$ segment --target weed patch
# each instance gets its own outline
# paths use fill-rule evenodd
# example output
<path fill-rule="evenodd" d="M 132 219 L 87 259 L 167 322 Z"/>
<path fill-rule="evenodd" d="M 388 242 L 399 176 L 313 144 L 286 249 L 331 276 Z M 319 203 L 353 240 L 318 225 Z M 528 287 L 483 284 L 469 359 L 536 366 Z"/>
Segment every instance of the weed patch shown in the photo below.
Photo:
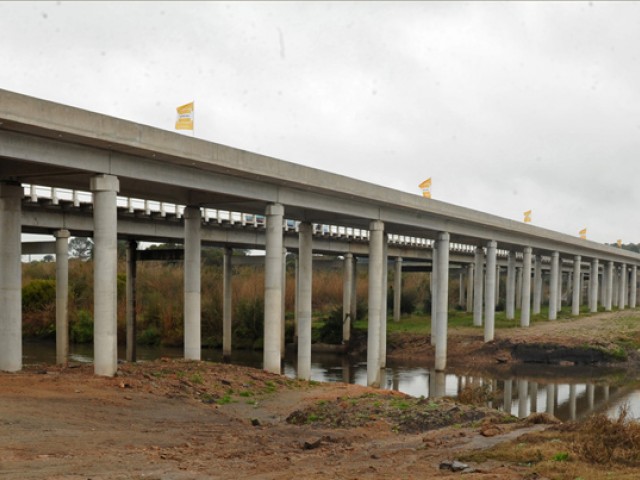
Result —
<path fill-rule="evenodd" d="M 575 442 L 576 450 L 585 460 L 599 464 L 621 463 L 627 465 L 640 465 L 640 423 L 629 418 L 629 405 L 623 405 L 620 409 L 617 417 L 612 419 L 604 414 L 597 414 L 590 417 L 583 425 L 577 434 Z"/>

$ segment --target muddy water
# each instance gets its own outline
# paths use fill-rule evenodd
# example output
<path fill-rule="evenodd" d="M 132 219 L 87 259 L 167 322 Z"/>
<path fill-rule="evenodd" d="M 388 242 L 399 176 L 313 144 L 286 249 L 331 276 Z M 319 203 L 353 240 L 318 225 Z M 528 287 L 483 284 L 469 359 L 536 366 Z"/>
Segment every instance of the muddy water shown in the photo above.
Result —
<path fill-rule="evenodd" d="M 404 360 L 400 363 L 389 360 L 386 368 L 381 371 L 381 387 L 400 391 L 416 397 L 436 397 L 447 396 L 456 397 L 466 387 L 479 387 L 493 393 L 493 401 L 487 405 L 523 417 L 532 412 L 550 412 L 562 420 L 581 419 L 595 412 L 604 412 L 614 415 L 622 404 L 628 404 L 633 417 L 640 418 L 640 382 L 630 380 L 621 369 L 566 367 L 543 365 L 522 365 L 508 370 L 472 371 L 451 370 L 444 373 L 435 373 L 426 366 Z M 338 381 L 365 385 L 367 376 L 365 358 L 359 359 L 336 354 L 313 354 L 312 363 L 312 379 L 318 381 Z M 55 363 L 55 344 L 51 342 L 26 342 L 23 347 L 24 364 Z M 181 358 L 183 353 L 181 348 L 139 346 L 138 357 L 139 361 L 150 360 L 162 357 Z M 262 364 L 262 352 L 238 351 L 232 355 L 232 363 L 260 368 Z M 70 361 L 81 362 L 92 362 L 92 345 L 70 345 Z M 288 354 L 284 363 L 284 374 L 292 378 L 296 376 L 296 363 L 295 354 Z M 217 350 L 203 350 L 202 359 L 210 361 L 221 361 L 221 352 Z M 119 359 L 126 356 L 122 348 L 119 352 Z"/>

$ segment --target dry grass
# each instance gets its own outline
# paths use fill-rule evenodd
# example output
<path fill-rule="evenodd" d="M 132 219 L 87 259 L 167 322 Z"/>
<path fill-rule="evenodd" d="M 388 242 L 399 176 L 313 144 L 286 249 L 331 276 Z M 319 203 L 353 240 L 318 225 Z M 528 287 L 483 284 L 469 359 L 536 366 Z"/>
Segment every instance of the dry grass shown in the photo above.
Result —
<path fill-rule="evenodd" d="M 620 409 L 617 418 L 610 418 L 606 415 L 601 413 L 592 416 L 581 426 L 576 435 L 575 444 L 575 449 L 580 456 L 589 462 L 607 465 L 618 464 L 632 466 L 640 466 L 640 423 L 629 418 L 629 407 L 625 404 Z"/>
<path fill-rule="evenodd" d="M 471 405 L 485 405 L 494 398 L 494 396 L 490 389 L 490 385 L 479 385 L 475 386 L 471 385 L 466 385 L 461 391 L 458 396 L 458 401 L 461 403 Z"/>
<path fill-rule="evenodd" d="M 616 418 L 611 418 L 604 414 L 596 414 L 583 423 L 574 423 L 555 425 L 542 432 L 530 433 L 522 435 L 514 441 L 503 443 L 489 449 L 471 453 L 460 457 L 464 461 L 484 462 L 493 459 L 530 468 L 530 475 L 537 474 L 543 478 L 558 479 L 578 479 L 601 480 L 614 478 L 623 480 L 640 478 L 640 423 L 629 418 L 628 406 L 622 406 Z"/>

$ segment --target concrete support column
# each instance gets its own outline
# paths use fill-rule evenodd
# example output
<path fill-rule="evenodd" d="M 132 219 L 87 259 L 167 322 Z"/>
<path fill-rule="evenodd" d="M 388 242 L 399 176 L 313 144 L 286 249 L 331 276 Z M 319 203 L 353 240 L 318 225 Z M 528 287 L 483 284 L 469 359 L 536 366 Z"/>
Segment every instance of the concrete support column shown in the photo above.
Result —
<path fill-rule="evenodd" d="M 510 320 L 515 318 L 515 302 L 516 280 L 516 256 L 514 251 L 510 251 L 508 254 L 507 267 L 506 290 L 506 296 L 505 311 L 506 319 Z"/>
<path fill-rule="evenodd" d="M 200 208 L 195 206 L 186 206 L 184 210 L 184 299 L 184 359 L 189 360 L 201 360 L 201 225 L 202 221 Z"/>
<path fill-rule="evenodd" d="M 459 307 L 464 307 L 466 304 L 465 298 L 466 292 L 466 286 L 465 275 L 463 271 L 461 271 L 458 276 L 459 280 L 459 299 L 458 303 Z"/>
<path fill-rule="evenodd" d="M 525 247 L 523 251 L 522 283 L 521 304 L 521 318 L 520 325 L 524 327 L 529 326 L 530 322 L 531 287 L 531 271 L 532 247 Z"/>
<path fill-rule="evenodd" d="M 580 297 L 581 287 L 580 283 L 581 275 L 581 256 L 579 255 L 574 256 L 573 271 L 572 303 L 572 315 L 577 316 L 580 312 Z"/>
<path fill-rule="evenodd" d="M 535 316 L 535 314 L 539 314 L 541 310 L 542 296 L 542 280 L 541 255 L 534 255 L 534 268 L 533 291 L 533 299 L 532 312 Z"/>
<path fill-rule="evenodd" d="M 637 266 L 633 265 L 631 268 L 630 287 L 630 293 L 629 304 L 630 308 L 636 308 L 637 298 Z"/>
<path fill-rule="evenodd" d="M 598 306 L 598 259 L 593 259 L 591 264 L 590 281 L 591 285 L 590 294 L 590 312 L 597 312 Z"/>
<path fill-rule="evenodd" d="M 280 204 L 269 204 L 266 209 L 265 256 L 265 293 L 263 367 L 267 372 L 281 374 L 282 296 L 283 287 L 282 283 L 283 263 L 282 255 L 283 251 L 283 228 L 284 206 Z"/>
<path fill-rule="evenodd" d="M 90 187 L 93 194 L 94 246 L 94 370 L 96 375 L 113 376 L 117 370 L 117 193 L 119 189 L 119 182 L 117 177 L 109 175 L 97 175 L 91 178 Z"/>
<path fill-rule="evenodd" d="M 562 308 L 562 290 L 563 280 L 562 261 L 563 260 L 559 259 L 559 264 L 557 282 L 558 282 L 557 291 L 557 298 L 556 296 L 557 304 L 557 312 L 560 312 Z"/>
<path fill-rule="evenodd" d="M 448 311 L 448 295 L 449 273 L 449 247 L 450 237 L 449 233 L 443 232 L 438 233 L 437 278 L 436 317 L 437 328 L 436 330 L 435 361 L 435 367 L 436 371 L 444 371 L 446 366 L 447 354 L 447 333 Z M 495 264 L 492 271 L 495 275 Z"/>
<path fill-rule="evenodd" d="M 355 321 L 357 317 L 357 261 L 357 257 L 353 256 L 353 274 L 351 292 L 351 302 L 350 317 L 350 321 Z"/>
<path fill-rule="evenodd" d="M 490 241 L 487 243 L 486 264 L 486 274 L 485 309 L 485 319 L 484 338 L 485 342 L 491 341 L 494 339 L 495 319 L 495 279 L 496 265 L 497 243 L 496 241 Z"/>
<path fill-rule="evenodd" d="M 225 246 L 223 256 L 223 353 L 223 361 L 230 361 L 232 352 L 232 266 L 233 249 Z"/>
<path fill-rule="evenodd" d="M 612 298 L 612 307 L 618 307 L 619 301 L 619 283 L 620 285 L 619 276 L 619 268 L 614 265 L 613 274 Z"/>
<path fill-rule="evenodd" d="M 380 294 L 382 290 L 384 267 L 383 263 L 384 251 L 384 222 L 377 220 L 370 221 L 369 260 L 368 313 L 367 369 L 367 385 L 379 387 L 380 383 L 380 339 L 381 309 L 382 303 L 380 298 Z"/>
<path fill-rule="evenodd" d="M 396 257 L 394 265 L 394 305 L 393 316 L 394 322 L 399 322 L 401 317 L 401 308 L 402 286 L 402 264 L 403 260 L 402 257 Z"/>
<path fill-rule="evenodd" d="M 606 271 L 604 288 L 605 290 L 605 298 L 604 307 L 606 311 L 611 311 L 612 309 L 613 288 L 614 266 L 614 262 L 609 260 L 605 266 L 605 273 Z"/>
<path fill-rule="evenodd" d="M 467 278 L 466 306 L 466 312 L 470 313 L 473 311 L 474 293 L 474 286 L 475 266 L 473 262 L 468 265 Z"/>
<path fill-rule="evenodd" d="M 436 313 L 438 276 L 438 243 L 436 239 L 433 244 L 432 251 L 432 267 L 430 279 L 431 295 L 431 333 L 430 337 L 431 345 L 436 345 L 437 331 Z"/>
<path fill-rule="evenodd" d="M 620 270 L 621 271 L 620 278 L 619 298 L 618 303 L 618 308 L 621 310 L 625 309 L 626 304 L 627 300 L 627 278 L 628 276 L 626 263 L 622 263 Z"/>
<path fill-rule="evenodd" d="M 299 224 L 299 300 L 297 316 L 299 320 L 298 353 L 298 378 L 304 380 L 309 380 L 311 375 L 311 342 L 312 320 L 312 223 L 304 222 Z"/>
<path fill-rule="evenodd" d="M 549 320 L 557 320 L 557 309 L 558 287 L 559 265 L 559 252 L 552 252 L 551 259 L 551 272 L 549 284 L 549 312 L 548 316 Z"/>
<path fill-rule="evenodd" d="M 66 366 L 68 362 L 69 345 L 68 324 L 68 297 L 69 293 L 68 288 L 69 284 L 68 273 L 68 241 L 70 234 L 68 230 L 59 230 L 53 233 L 56 240 L 56 364 Z"/>
<path fill-rule="evenodd" d="M 286 309 L 286 282 L 287 264 L 286 260 L 287 256 L 287 252 L 286 248 L 283 248 L 282 253 L 282 272 L 281 270 L 282 277 L 281 286 L 282 284 L 281 293 L 281 310 L 280 327 L 281 331 L 280 336 L 280 350 L 281 364 L 284 359 L 285 355 L 286 346 L 285 331 Z"/>
<path fill-rule="evenodd" d="M 517 309 L 522 307 L 522 292 L 523 270 L 521 267 L 516 267 L 516 278 L 515 301 L 516 310 Z"/>
<path fill-rule="evenodd" d="M 343 343 L 347 343 L 350 341 L 351 323 L 352 319 L 351 314 L 351 309 L 353 282 L 354 258 L 351 253 L 346 253 L 344 256 L 343 281 Z"/>
<path fill-rule="evenodd" d="M 299 255 L 294 258 L 294 316 L 294 344 L 297 346 L 298 340 L 299 321 L 297 311 L 298 313 L 299 297 Z M 343 324 L 344 322 L 344 313 L 343 315 Z"/>
<path fill-rule="evenodd" d="M 386 233 L 383 236 L 383 269 L 382 282 L 380 294 L 381 298 L 380 332 L 380 367 L 383 368 L 386 366 L 386 343 L 387 335 L 388 289 L 388 237 Z"/>
<path fill-rule="evenodd" d="M 495 287 L 495 302 L 496 306 L 499 303 L 500 299 L 500 283 L 501 267 L 498 265 L 496 265 Z"/>
<path fill-rule="evenodd" d="M 21 211 L 22 187 L 19 183 L 5 182 L 0 182 L 0 312 L 3 312 L 0 316 L 0 370 L 8 372 L 15 372 L 22 369 L 22 276 L 20 235 L 21 229 Z"/>
<path fill-rule="evenodd" d="M 137 362 L 137 357 L 136 345 L 137 331 L 136 304 L 137 255 L 137 241 L 131 240 L 127 243 L 126 258 L 126 360 L 129 362 Z"/>
<path fill-rule="evenodd" d="M 474 284 L 473 291 L 474 289 L 473 302 L 473 322 L 474 326 L 481 326 L 483 322 L 483 300 L 484 296 L 483 291 L 484 257 L 484 251 L 481 247 L 477 247 L 475 251 L 474 260 L 475 264 L 474 269 Z"/>

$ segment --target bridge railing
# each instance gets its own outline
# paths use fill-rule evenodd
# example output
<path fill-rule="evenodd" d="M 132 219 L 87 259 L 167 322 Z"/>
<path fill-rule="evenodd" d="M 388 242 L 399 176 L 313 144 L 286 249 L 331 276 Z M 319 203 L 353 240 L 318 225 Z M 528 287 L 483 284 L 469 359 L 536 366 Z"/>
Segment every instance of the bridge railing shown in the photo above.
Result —
<path fill-rule="evenodd" d="M 29 184 L 23 184 L 25 200 L 32 203 L 59 205 L 71 205 L 78 208 L 92 205 L 93 199 L 92 193 L 87 191 L 58 188 Z M 117 196 L 117 205 L 119 209 L 130 213 L 152 217 L 179 218 L 183 216 L 185 206 L 176 204 L 145 199 Z M 210 225 L 215 224 L 240 225 L 244 227 L 265 228 L 265 219 L 263 215 L 209 208 L 201 208 L 203 222 Z M 369 230 L 337 225 L 313 223 L 312 227 L 314 236 L 340 238 L 349 240 L 364 241 L 369 241 Z M 388 240 L 389 244 L 420 249 L 432 249 L 436 240 L 430 238 L 392 234 L 388 234 Z M 473 256 L 477 245 L 450 242 L 450 252 Z M 299 232 L 300 221 L 291 219 L 283 219 L 283 228 L 284 232 Z M 497 257 L 503 259 L 508 257 L 509 249 L 497 249 Z M 541 262 L 548 265 L 551 261 L 550 256 L 541 257 Z M 522 252 L 515 252 L 516 259 L 521 261 L 523 257 Z"/>
<path fill-rule="evenodd" d="M 87 191 L 48 187 L 30 184 L 23 184 L 25 198 L 32 203 L 50 203 L 54 205 L 65 204 L 80 208 L 84 205 L 91 205 L 93 201 L 92 193 Z M 151 217 L 179 218 L 183 216 L 185 206 L 171 203 L 121 196 L 117 196 L 117 205 L 120 210 Z M 239 225 L 245 227 L 264 228 L 266 219 L 263 215 L 210 208 L 201 208 L 204 224 L 216 224 Z M 313 223 L 313 232 L 314 236 L 322 236 L 344 238 L 352 240 L 369 241 L 369 230 L 338 225 Z M 432 249 L 436 240 L 430 238 L 393 234 L 388 234 L 388 240 L 389 244 L 414 248 Z M 472 255 L 477 246 L 455 242 L 450 242 L 450 252 Z M 298 232 L 300 221 L 284 218 L 283 227 L 284 232 Z M 498 257 L 506 257 L 508 250 L 498 250 Z"/>

